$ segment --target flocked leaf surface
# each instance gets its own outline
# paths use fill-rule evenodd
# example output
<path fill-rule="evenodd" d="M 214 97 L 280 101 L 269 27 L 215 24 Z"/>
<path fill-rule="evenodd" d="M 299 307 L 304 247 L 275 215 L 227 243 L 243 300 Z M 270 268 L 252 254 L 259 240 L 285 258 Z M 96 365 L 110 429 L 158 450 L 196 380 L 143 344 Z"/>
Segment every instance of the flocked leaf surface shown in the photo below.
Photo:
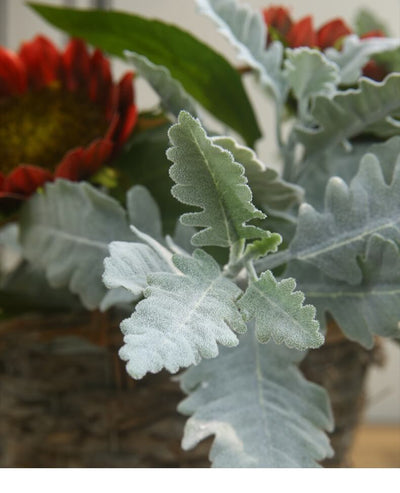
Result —
<path fill-rule="evenodd" d="M 68 286 L 72 293 L 78 294 L 83 304 L 90 309 L 97 308 L 107 291 L 102 283 L 103 261 L 108 253 L 108 244 L 115 239 L 126 240 L 133 239 L 127 220 L 126 213 L 117 202 L 86 183 L 74 183 L 58 179 L 54 184 L 47 184 L 43 193 L 34 195 L 26 204 L 21 215 L 21 240 L 24 256 L 36 266 L 45 270 L 48 281 L 54 287 Z"/>
<path fill-rule="evenodd" d="M 267 30 L 260 12 L 254 10 L 247 5 L 239 5 L 236 0 L 196 0 L 201 12 L 209 16 L 219 27 L 221 32 L 235 47 L 238 51 L 238 58 L 257 71 L 262 85 L 272 90 L 278 101 L 283 101 L 287 92 L 287 83 L 283 75 L 281 67 L 283 58 L 283 45 L 279 42 L 274 42 L 266 50 Z"/>
<path fill-rule="evenodd" d="M 261 343 L 266 343 L 272 338 L 277 345 L 283 343 L 289 347 L 301 350 L 319 347 L 325 340 L 319 330 L 319 324 L 315 317 L 315 308 L 310 305 L 303 305 L 304 295 L 301 291 L 294 291 L 296 283 L 292 277 L 278 282 L 270 271 L 265 271 L 257 281 L 251 282 L 245 293 L 237 303 L 246 321 L 255 318 L 256 337 Z"/>
<path fill-rule="evenodd" d="M 361 159 L 368 151 L 377 156 L 380 163 L 384 178 L 387 183 L 391 182 L 396 164 L 400 159 L 400 136 L 396 136 L 382 143 L 373 144 L 369 141 L 353 142 L 350 148 L 345 148 L 340 145 L 312 157 L 303 163 L 304 170 L 301 174 L 298 182 L 304 189 L 306 193 L 305 197 L 305 201 L 317 209 L 323 209 L 325 190 L 330 177 L 335 176 L 342 178 L 345 182 L 349 184 L 358 171 Z"/>
<path fill-rule="evenodd" d="M 302 353 L 271 343 L 264 345 L 258 343 L 251 329 L 248 334 L 242 337 L 237 348 L 226 350 L 222 349 L 219 357 L 189 369 L 181 378 L 181 385 L 188 397 L 179 405 L 178 410 L 185 415 L 191 415 L 185 427 L 183 442 L 184 449 L 191 449 L 208 436 L 216 435 L 210 453 L 210 459 L 214 467 L 318 467 L 317 461 L 331 455 L 329 441 L 323 430 L 332 430 L 332 418 L 327 394 L 324 389 L 305 380 L 295 364 L 302 358 Z"/>
<path fill-rule="evenodd" d="M 357 259 L 365 250 L 367 239 L 374 234 L 379 234 L 388 239 L 400 241 L 400 162 L 396 163 L 390 184 L 386 183 L 378 160 L 375 155 L 368 153 L 362 160 L 359 171 L 349 186 L 337 177 L 331 178 L 326 189 L 325 211 L 320 213 L 307 204 L 300 207 L 297 232 L 290 246 L 292 257 L 315 265 L 332 278 L 345 281 L 351 284 L 360 284 L 362 275 Z"/>
<path fill-rule="evenodd" d="M 125 51 L 125 56 L 130 62 L 134 64 L 136 69 L 141 76 L 145 78 L 160 97 L 162 107 L 167 111 L 178 117 L 180 110 L 185 110 L 193 115 L 197 114 L 195 102 L 192 99 L 186 92 L 179 81 L 175 80 L 171 75 L 170 71 L 166 67 L 152 63 L 148 58 L 133 52 Z"/>
<path fill-rule="evenodd" d="M 129 223 L 130 225 L 134 225 L 138 230 L 150 236 L 160 242 L 163 240 L 162 229 L 162 221 L 160 211 L 158 205 L 146 187 L 140 185 L 136 185 L 127 191 L 126 201 Z"/>
<path fill-rule="evenodd" d="M 358 172 L 361 159 L 367 153 L 371 146 L 371 141 L 353 143 L 349 148 L 340 145 L 320 152 L 311 156 L 302 163 L 303 170 L 297 179 L 297 183 L 304 189 L 305 193 L 304 201 L 311 205 L 318 210 L 322 210 L 324 206 L 326 187 L 330 178 L 334 176 L 341 177 L 348 185 Z M 389 182 L 393 173 L 393 168 L 390 177 Z"/>
<path fill-rule="evenodd" d="M 306 47 L 286 50 L 285 69 L 285 75 L 294 94 L 298 102 L 298 110 L 301 120 L 306 121 L 309 119 L 309 112 L 310 102 L 319 95 L 330 96 L 333 94 L 339 81 L 339 73 L 337 65 L 329 61 L 320 51 Z"/>
<path fill-rule="evenodd" d="M 173 374 L 181 368 L 196 364 L 203 358 L 212 358 L 218 355 L 218 343 L 227 346 L 235 346 L 239 342 L 233 331 L 241 333 L 247 330 L 235 303 L 242 290 L 222 275 L 216 261 L 202 250 L 196 250 L 192 257 L 175 255 L 174 262 L 183 275 L 169 273 L 151 274 L 147 277 L 148 287 L 144 292 L 145 299 L 137 305 L 136 310 L 130 318 L 122 322 L 121 328 L 125 335 L 124 340 L 125 344 L 120 351 L 121 358 L 127 361 L 127 371 L 135 378 L 141 378 L 148 372 L 156 373 L 165 368 Z"/>
<path fill-rule="evenodd" d="M 168 272 L 174 272 L 174 270 L 166 259 L 148 245 L 142 243 L 130 242 L 112 242 L 109 247 L 110 255 L 104 261 L 104 268 L 103 281 L 109 289 L 118 288 L 124 288 L 132 293 L 135 298 L 140 297 L 147 285 L 147 275 L 151 273 Z"/>
<path fill-rule="evenodd" d="M 176 184 L 171 190 L 173 195 L 183 203 L 202 208 L 201 212 L 186 213 L 181 218 L 181 222 L 186 225 L 203 228 L 192 237 L 192 245 L 199 246 L 211 245 L 229 247 L 241 239 L 261 238 L 268 233 L 257 227 L 245 223 L 254 219 L 261 219 L 265 216 L 261 211 L 257 210 L 252 203 L 252 194 L 247 182 L 242 165 L 234 161 L 232 154 L 214 143 L 206 134 L 199 121 L 184 111 L 180 113 L 178 123 L 171 127 L 169 135 L 172 146 L 167 152 L 167 157 L 174 163 L 170 169 L 170 175 Z"/>
<path fill-rule="evenodd" d="M 400 337 L 400 255 L 399 248 L 392 240 L 384 240 L 380 235 L 373 235 L 368 242 L 365 255 L 360 260 L 360 268 L 363 275 L 361 283 L 355 286 L 328 278 L 315 268 L 303 263 L 295 262 L 289 266 L 287 275 L 292 275 L 296 277 L 309 302 L 316 306 L 321 324 L 325 325 L 327 311 L 331 314 L 347 337 L 358 342 L 369 349 L 373 346 L 373 336 L 378 335 L 386 337 Z"/>
<path fill-rule="evenodd" d="M 344 38 L 340 51 L 332 47 L 325 51 L 326 56 L 339 67 L 341 83 L 350 85 L 355 83 L 361 75 L 362 68 L 367 63 L 371 56 L 394 50 L 400 47 L 400 40 L 395 38 L 378 37 L 362 39 L 355 35 L 351 35 Z"/>
<path fill-rule="evenodd" d="M 313 118 L 318 122 L 318 128 L 297 127 L 297 136 L 304 145 L 308 155 L 333 147 L 362 133 L 369 132 L 383 138 L 387 138 L 399 133 L 400 124 L 396 117 L 400 109 L 400 74 L 392 74 L 382 82 L 376 82 L 366 78 L 360 79 L 360 85 L 359 89 L 353 89 L 338 93 L 335 97 L 331 98 L 321 96 L 316 98 L 312 113 Z"/>
<path fill-rule="evenodd" d="M 276 170 L 267 166 L 259 160 L 253 150 L 237 143 L 234 139 L 227 137 L 213 137 L 213 142 L 232 153 L 235 161 L 243 165 L 247 179 L 253 195 L 255 204 L 268 213 L 274 213 L 284 211 L 296 204 L 301 202 L 303 195 L 303 189 L 297 185 L 287 182 L 280 177 Z"/>
<path fill-rule="evenodd" d="M 186 92 L 218 119 L 242 135 L 247 144 L 252 146 L 261 135 L 254 113 L 238 72 L 225 58 L 187 32 L 173 25 L 160 21 L 113 10 L 91 10 L 64 8 L 30 2 L 31 7 L 48 22 L 75 37 L 81 38 L 105 52 L 124 58 L 125 49 L 147 57 L 153 64 L 166 67 L 174 78 L 182 84 Z"/>
<path fill-rule="evenodd" d="M 300 207 L 296 233 L 288 249 L 257 261 L 257 271 L 261 272 L 295 259 L 311 263 L 331 278 L 356 285 L 362 281 L 362 274 L 358 262 L 358 256 L 363 255 L 369 237 L 377 233 L 385 238 L 400 242 L 400 160 L 392 157 L 392 173 L 388 173 L 390 166 L 385 166 L 385 177 L 377 157 L 369 152 L 362 159 L 359 170 L 349 186 L 337 176 L 329 180 L 325 197 L 325 211 L 317 212 L 311 205 L 305 204 Z M 385 157 L 390 150 L 383 151 L 383 146 L 376 146 Z M 392 152 L 396 147 L 396 141 L 389 141 Z"/>

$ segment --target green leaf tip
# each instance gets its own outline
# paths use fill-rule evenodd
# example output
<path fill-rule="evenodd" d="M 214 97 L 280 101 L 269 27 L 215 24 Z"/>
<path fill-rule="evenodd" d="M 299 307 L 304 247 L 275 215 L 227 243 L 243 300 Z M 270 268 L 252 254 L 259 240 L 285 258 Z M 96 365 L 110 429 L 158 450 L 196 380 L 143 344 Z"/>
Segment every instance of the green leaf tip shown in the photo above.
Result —
<path fill-rule="evenodd" d="M 267 237 L 270 233 L 258 227 L 246 223 L 254 219 L 262 219 L 266 216 L 252 204 L 252 194 L 244 174 L 244 167 L 235 161 L 232 154 L 213 142 L 207 135 L 199 120 L 192 117 L 189 113 L 183 111 L 179 113 L 178 122 L 169 129 L 169 136 L 172 146 L 167 152 L 167 156 L 173 163 L 170 169 L 170 176 L 175 183 L 171 191 L 174 197 L 180 202 L 203 209 L 199 212 L 185 213 L 180 219 L 184 225 L 204 228 L 192 236 L 192 243 L 196 246 L 214 245 L 228 248 L 240 240 Z"/>

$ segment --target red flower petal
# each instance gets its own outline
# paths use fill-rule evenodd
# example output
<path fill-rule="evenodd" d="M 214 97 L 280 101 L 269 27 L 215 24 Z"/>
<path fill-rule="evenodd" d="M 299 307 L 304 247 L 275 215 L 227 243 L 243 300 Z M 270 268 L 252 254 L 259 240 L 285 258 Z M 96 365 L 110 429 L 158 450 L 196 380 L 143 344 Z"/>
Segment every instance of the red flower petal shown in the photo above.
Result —
<path fill-rule="evenodd" d="M 3 188 L 3 192 L 20 195 L 26 197 L 30 196 L 34 192 L 47 181 L 51 181 L 53 178 L 52 174 L 47 170 L 31 165 L 21 165 L 16 168 L 4 179 Z"/>
<path fill-rule="evenodd" d="M 118 85 L 118 109 L 119 111 L 123 110 L 133 104 L 134 98 L 134 91 L 132 82 L 134 76 L 133 72 L 127 72 L 120 81 Z"/>
<path fill-rule="evenodd" d="M 290 30 L 287 36 L 287 41 L 290 47 L 293 48 L 304 46 L 313 47 L 317 47 L 317 36 L 313 28 L 313 21 L 311 16 L 307 16 L 302 19 L 294 24 Z"/>
<path fill-rule="evenodd" d="M 282 7 L 278 7 L 272 6 L 262 11 L 265 23 L 270 27 L 272 27 L 278 31 L 283 37 L 286 37 L 292 26 L 293 22 L 290 16 L 288 9 Z"/>
<path fill-rule="evenodd" d="M 39 89 L 58 79 L 60 75 L 61 56 L 56 48 L 48 39 L 43 36 L 38 36 L 32 41 L 22 44 L 19 54 L 27 70 L 28 80 L 29 85 L 34 89 Z"/>
<path fill-rule="evenodd" d="M 363 76 L 364 76 L 377 81 L 382 81 L 388 74 L 388 72 L 384 66 L 380 65 L 376 62 L 374 60 L 370 60 L 363 68 L 362 73 L 363 71 Z"/>
<path fill-rule="evenodd" d="M 93 142 L 87 149 L 79 148 L 73 150 L 66 154 L 62 161 L 57 168 L 55 174 L 55 178 L 64 178 L 73 181 L 79 181 L 88 177 L 94 173 L 107 161 L 111 154 L 113 147 L 112 142 L 102 139 L 100 139 Z"/>
<path fill-rule="evenodd" d="M 365 39 L 370 38 L 377 37 L 381 38 L 386 37 L 383 31 L 382 31 L 378 29 L 377 30 L 373 30 L 363 34 L 363 35 L 360 36 L 360 39 Z"/>
<path fill-rule="evenodd" d="M 114 139 L 116 143 L 116 149 L 118 149 L 128 138 L 136 124 L 137 123 L 138 115 L 137 107 L 132 104 L 120 120 L 119 124 L 114 135 Z"/>
<path fill-rule="evenodd" d="M 331 21 L 325 24 L 318 30 L 317 35 L 317 42 L 318 46 L 321 50 L 325 50 L 326 48 L 334 46 L 337 41 L 343 37 L 348 35 L 352 32 L 350 28 L 345 24 L 343 20 L 338 18 Z"/>
<path fill-rule="evenodd" d="M 79 89 L 83 89 L 87 88 L 87 82 L 90 76 L 90 57 L 85 44 L 82 40 L 76 39 L 72 39 L 68 44 L 62 57 L 64 70 L 64 82 L 67 89 L 71 91 L 75 91 Z"/>
<path fill-rule="evenodd" d="M 26 74 L 24 65 L 16 54 L 0 46 L 0 97 L 7 96 L 11 94 L 20 94 L 26 91 L 27 85 Z"/>
<path fill-rule="evenodd" d="M 4 175 L 0 172 L 0 191 L 3 187 L 3 186 L 5 179 Z"/>
<path fill-rule="evenodd" d="M 112 79 L 109 62 L 99 50 L 95 50 L 91 58 L 89 90 L 89 96 L 92 101 L 99 103 L 104 103 L 104 101 L 108 101 L 110 97 L 110 92 L 112 88 Z"/>

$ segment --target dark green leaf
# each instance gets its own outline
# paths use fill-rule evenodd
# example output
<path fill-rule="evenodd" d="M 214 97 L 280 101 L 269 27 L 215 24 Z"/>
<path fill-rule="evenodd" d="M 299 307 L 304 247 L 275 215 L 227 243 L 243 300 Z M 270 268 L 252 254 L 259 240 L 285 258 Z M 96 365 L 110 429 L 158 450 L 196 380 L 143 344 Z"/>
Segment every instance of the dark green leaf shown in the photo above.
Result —
<path fill-rule="evenodd" d="M 113 55 L 124 57 L 124 50 L 129 50 L 145 56 L 154 64 L 167 67 L 172 77 L 180 81 L 185 90 L 216 117 L 243 136 L 248 145 L 253 146 L 255 141 L 261 136 L 255 116 L 241 81 L 239 73 L 220 55 L 188 33 L 175 26 L 156 20 L 146 19 L 135 15 L 112 11 L 88 10 L 79 10 L 53 7 L 30 2 L 31 7 L 47 21 L 73 36 L 80 37 L 97 47 Z"/>

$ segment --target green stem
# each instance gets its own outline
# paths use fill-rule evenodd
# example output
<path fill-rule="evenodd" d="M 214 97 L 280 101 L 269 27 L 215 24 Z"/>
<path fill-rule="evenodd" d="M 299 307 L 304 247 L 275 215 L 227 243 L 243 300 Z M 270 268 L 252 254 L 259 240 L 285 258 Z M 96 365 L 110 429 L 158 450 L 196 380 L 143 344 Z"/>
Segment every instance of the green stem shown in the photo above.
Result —
<path fill-rule="evenodd" d="M 258 276 L 253 264 L 254 263 L 250 260 L 248 261 L 247 261 L 245 265 L 247 270 L 250 281 L 255 282 L 258 280 Z"/>
<path fill-rule="evenodd" d="M 259 273 L 272 269 L 288 262 L 292 257 L 291 253 L 289 249 L 270 255 L 261 259 L 255 262 L 255 269 L 257 273 Z"/>

